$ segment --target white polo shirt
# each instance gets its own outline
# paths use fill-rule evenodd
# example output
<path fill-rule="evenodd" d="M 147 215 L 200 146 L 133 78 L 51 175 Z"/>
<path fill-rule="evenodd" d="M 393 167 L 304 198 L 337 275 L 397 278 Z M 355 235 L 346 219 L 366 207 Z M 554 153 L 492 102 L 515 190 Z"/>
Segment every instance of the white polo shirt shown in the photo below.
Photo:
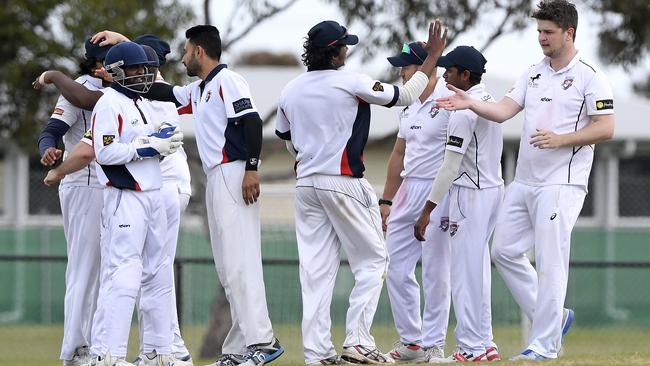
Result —
<path fill-rule="evenodd" d="M 279 102 L 276 121 L 276 134 L 282 139 L 291 140 L 297 151 L 296 164 L 297 179 L 315 174 L 362 177 L 365 169 L 363 162 L 363 151 L 368 138 L 370 119 L 370 104 L 377 104 L 389 107 L 395 104 L 399 96 L 399 92 L 396 86 L 379 82 L 369 77 L 344 70 L 320 70 L 306 72 L 288 83 L 282 91 Z"/>
<path fill-rule="evenodd" d="M 440 78 L 437 83 L 431 95 L 422 104 L 419 98 L 411 105 L 405 108 L 400 114 L 400 123 L 397 137 L 405 139 L 406 144 L 403 162 L 403 169 L 400 174 L 402 178 L 434 179 L 443 161 L 445 149 L 447 126 L 449 120 L 450 112 L 436 106 L 435 99 L 444 97 L 452 94 L 447 88 L 444 80 Z"/>
<path fill-rule="evenodd" d="M 84 134 L 91 126 L 91 111 L 84 110 L 71 104 L 62 94 L 58 99 L 51 118 L 59 120 L 70 126 L 69 130 L 64 134 L 63 139 L 65 150 L 63 158 L 65 160 L 69 154 L 80 140 Z M 97 179 L 94 160 L 89 165 L 78 171 L 66 175 L 61 182 L 61 186 L 86 186 L 101 187 Z M 74 81 L 93 91 L 103 89 L 102 80 L 88 75 L 82 75 Z"/>
<path fill-rule="evenodd" d="M 138 160 L 135 147 L 131 143 L 137 136 L 146 136 L 156 132 L 150 110 L 145 104 L 150 103 L 147 99 L 139 98 L 132 99 L 112 88 L 106 88 L 103 95 L 98 101 L 93 111 L 92 120 L 92 138 L 97 164 L 97 176 L 101 185 L 124 189 L 129 189 L 137 191 L 146 191 L 160 188 L 162 179 L 159 161 L 157 157 Z"/>
<path fill-rule="evenodd" d="M 257 112 L 248 84 L 242 76 L 228 69 L 226 64 L 220 64 L 212 71 L 208 75 L 204 81 L 198 80 L 186 86 L 174 86 L 173 91 L 175 97 L 182 107 L 177 110 L 179 114 L 193 113 L 194 117 L 197 144 L 202 164 L 205 172 L 221 164 L 237 160 L 245 160 L 249 157 L 245 145 L 243 124 L 238 121 L 245 115 Z"/>
<path fill-rule="evenodd" d="M 450 113 L 446 149 L 463 154 L 458 177 L 454 180 L 453 184 L 460 186 L 477 189 L 483 189 L 503 185 L 500 162 L 503 148 L 503 138 L 500 124 L 490 121 L 479 116 L 470 110 L 461 110 Z M 477 84 L 465 92 L 472 98 L 489 102 L 494 102 L 493 97 L 485 91 L 485 84 Z"/>
<path fill-rule="evenodd" d="M 553 70 L 547 58 L 529 68 L 520 78 L 506 95 L 524 108 L 525 120 L 521 138 L 515 178 L 519 182 L 535 186 L 542 186 L 554 184 L 568 184 L 581 186 L 586 189 L 593 159 L 594 151 L 593 145 L 560 148 L 556 149 L 541 149 L 533 147 L 530 143 L 531 136 L 538 129 L 548 129 L 560 134 L 574 132 L 587 126 L 591 122 L 590 115 L 614 114 L 613 94 L 606 76 L 590 61 L 577 54 L 567 66 L 558 71 Z"/>

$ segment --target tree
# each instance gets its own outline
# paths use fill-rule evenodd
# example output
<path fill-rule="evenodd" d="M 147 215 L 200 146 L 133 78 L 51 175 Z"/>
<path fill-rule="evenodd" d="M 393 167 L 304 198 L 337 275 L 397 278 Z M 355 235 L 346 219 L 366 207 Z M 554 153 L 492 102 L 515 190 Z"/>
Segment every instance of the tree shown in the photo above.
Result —
<path fill-rule="evenodd" d="M 98 30 L 109 29 L 124 31 L 127 36 L 135 36 L 146 33 L 152 33 L 170 41 L 174 39 L 178 29 L 194 18 L 189 6 L 180 4 L 179 0 L 164 1 L 150 0 L 115 0 L 108 2 L 92 2 L 80 0 L 55 1 L 49 0 L 35 2 L 28 0 L 14 0 L 0 8 L 0 35 L 3 40 L 0 51 L 0 137 L 14 141 L 26 152 L 34 152 L 37 133 L 48 118 L 55 101 L 56 91 L 49 87 L 45 93 L 35 93 L 29 84 L 45 69 L 58 69 L 70 74 L 75 74 L 77 61 L 84 54 L 83 41 Z"/>
<path fill-rule="evenodd" d="M 650 8 L 647 0 L 590 0 L 592 7 L 601 14 L 602 22 L 602 27 L 600 31 L 599 55 L 606 63 L 621 65 L 628 71 L 637 66 L 647 66 L 644 62 L 650 54 L 650 24 L 647 20 L 650 16 Z M 634 84 L 634 89 L 650 98 L 650 72 L 644 80 Z"/>

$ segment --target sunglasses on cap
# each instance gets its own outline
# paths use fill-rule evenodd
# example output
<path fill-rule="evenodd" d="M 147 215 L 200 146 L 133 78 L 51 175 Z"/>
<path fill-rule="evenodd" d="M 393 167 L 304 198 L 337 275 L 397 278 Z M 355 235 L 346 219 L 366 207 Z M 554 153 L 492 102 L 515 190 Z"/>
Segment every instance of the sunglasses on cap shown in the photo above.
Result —
<path fill-rule="evenodd" d="M 417 53 L 412 50 L 411 49 L 409 45 L 410 44 L 404 43 L 401 52 L 404 53 L 410 54 L 416 57 L 419 61 L 424 62 L 424 61 L 421 57 L 417 55 Z"/>

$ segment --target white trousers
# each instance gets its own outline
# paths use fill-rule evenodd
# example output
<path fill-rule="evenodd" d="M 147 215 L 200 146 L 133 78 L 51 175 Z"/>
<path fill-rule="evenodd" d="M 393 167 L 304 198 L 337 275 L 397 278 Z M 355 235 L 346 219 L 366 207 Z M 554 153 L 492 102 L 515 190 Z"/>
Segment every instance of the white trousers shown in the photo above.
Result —
<path fill-rule="evenodd" d="M 387 286 L 393 317 L 401 343 L 417 343 L 426 347 L 437 346 L 444 347 L 448 323 L 450 307 L 450 243 L 448 229 L 449 216 L 448 211 L 449 202 L 447 194 L 430 216 L 430 222 L 424 242 L 418 241 L 414 235 L 414 226 L 431 191 L 431 180 L 426 179 L 406 178 L 402 182 L 394 198 L 387 226 L 386 241 L 390 258 L 390 263 L 387 280 Z M 416 262 L 422 258 L 422 282 L 424 289 L 424 311 L 421 317 L 420 287 L 415 274 Z"/>
<path fill-rule="evenodd" d="M 489 249 L 489 241 L 497 221 L 498 211 L 503 198 L 503 186 L 481 189 L 476 189 L 453 185 L 450 191 L 450 208 L 449 213 L 451 232 L 451 255 L 452 261 L 451 278 L 452 296 L 457 323 L 455 330 L 455 337 L 459 346 L 464 350 L 476 356 L 483 354 L 488 347 L 497 347 L 493 341 L 491 310 L 491 267 Z"/>
<path fill-rule="evenodd" d="M 97 310 L 93 326 L 99 328 L 93 334 L 91 354 L 100 355 L 110 352 L 112 356 L 125 357 L 132 316 L 137 294 L 141 293 L 139 305 L 144 324 L 152 325 L 151 336 L 143 340 L 142 348 L 148 353 L 154 349 L 160 354 L 170 354 L 172 339 L 170 311 L 172 299 L 172 273 L 169 267 L 171 263 L 166 246 L 167 241 L 166 216 L 159 190 L 139 192 L 108 187 L 104 189 L 104 202 L 102 214 L 101 266 L 100 290 Z"/>
<path fill-rule="evenodd" d="M 219 165 L 207 172 L 208 183 L 206 191 L 206 202 L 211 244 L 217 272 L 230 306 L 232 326 L 224 342 L 222 349 L 223 353 L 242 354 L 246 351 L 246 347 L 255 344 L 270 342 L 274 336 L 268 314 L 262 266 L 260 213 L 259 202 L 248 206 L 244 203 L 242 195 L 242 181 L 245 171 L 245 161 L 236 161 Z"/>
<path fill-rule="evenodd" d="M 492 252 L 492 256 L 497 268 L 518 304 L 532 321 L 532 326 L 528 348 L 548 358 L 556 358 L 560 345 L 563 310 L 567 287 L 571 232 L 581 210 L 586 193 L 582 187 L 570 185 L 528 186 L 515 181 L 508 186 L 495 231 Z M 536 269 L 531 264 L 526 254 L 534 244 Z"/>
<path fill-rule="evenodd" d="M 339 268 L 341 247 L 345 251 L 355 282 L 349 298 L 349 307 L 346 318 L 346 337 L 343 346 L 361 345 L 375 347 L 375 342 L 370 330 L 388 266 L 388 256 L 383 237 L 377 197 L 370 184 L 364 179 L 342 176 L 313 175 L 298 180 L 296 184 L 296 231 L 299 257 L 303 310 L 302 328 L 304 357 L 307 365 L 337 354 L 331 339 L 331 327 L 330 308 L 336 276 Z"/>
<path fill-rule="evenodd" d="M 173 269 L 174 271 L 173 261 L 176 254 L 178 238 L 180 227 L 180 216 L 185 210 L 189 202 L 190 196 L 179 192 L 179 188 L 177 183 L 173 181 L 164 181 L 160 191 L 166 214 L 167 222 L 166 226 L 167 230 L 167 247 L 168 255 L 172 263 L 168 268 L 172 273 L 172 299 L 170 311 L 171 313 L 171 328 L 173 333 L 172 352 L 181 355 L 187 355 L 189 352 L 184 343 L 180 330 L 177 311 Z M 151 336 L 156 327 L 149 324 L 145 324 L 142 312 L 138 306 L 139 331 L 141 343 L 140 344 L 140 353 L 151 352 L 144 349 L 144 340 Z"/>
<path fill-rule="evenodd" d="M 59 195 L 63 217 L 64 229 L 67 246 L 66 289 L 64 301 L 64 322 L 63 339 L 60 358 L 64 360 L 71 360 L 77 348 L 84 346 L 90 346 L 93 316 L 96 308 L 99 285 L 100 251 L 100 220 L 103 201 L 102 188 L 95 188 L 87 186 L 64 186 L 59 187 Z"/>

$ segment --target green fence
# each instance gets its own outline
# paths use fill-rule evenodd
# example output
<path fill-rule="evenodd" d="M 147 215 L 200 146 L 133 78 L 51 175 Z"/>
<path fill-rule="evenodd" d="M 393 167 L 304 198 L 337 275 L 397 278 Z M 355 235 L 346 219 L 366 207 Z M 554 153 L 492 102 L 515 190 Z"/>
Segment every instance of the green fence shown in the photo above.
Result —
<path fill-rule="evenodd" d="M 575 229 L 571 257 L 572 265 L 566 305 L 575 308 L 581 326 L 650 326 L 650 254 L 647 242 L 650 233 L 646 230 L 619 230 L 610 232 L 588 229 Z M 0 263 L 0 323 L 20 323 L 45 324 L 62 322 L 63 308 L 65 261 L 65 242 L 61 229 L 42 228 L 19 230 L 0 230 L 0 255 L 5 257 Z M 300 295 L 295 237 L 292 227 L 278 227 L 263 229 L 263 257 L 268 306 L 274 324 L 298 324 L 301 316 Z M 217 275 L 211 260 L 211 251 L 206 235 L 183 230 L 179 241 L 177 269 L 180 280 L 179 292 L 182 309 L 182 320 L 185 325 L 206 323 L 210 305 L 219 289 Z M 520 320 L 520 312 L 496 271 L 493 271 L 493 317 L 495 325 L 517 324 Z M 343 324 L 347 307 L 347 299 L 353 284 L 352 274 L 347 266 L 342 266 L 337 281 L 332 308 L 332 317 L 335 324 Z M 392 323 L 388 298 L 385 292 L 381 298 L 375 321 L 378 325 Z M 39 256 L 58 256 L 60 260 L 42 260 Z M 15 255 L 28 256 L 19 261 L 8 259 Z"/>

